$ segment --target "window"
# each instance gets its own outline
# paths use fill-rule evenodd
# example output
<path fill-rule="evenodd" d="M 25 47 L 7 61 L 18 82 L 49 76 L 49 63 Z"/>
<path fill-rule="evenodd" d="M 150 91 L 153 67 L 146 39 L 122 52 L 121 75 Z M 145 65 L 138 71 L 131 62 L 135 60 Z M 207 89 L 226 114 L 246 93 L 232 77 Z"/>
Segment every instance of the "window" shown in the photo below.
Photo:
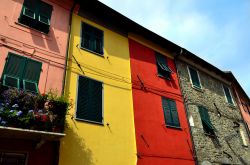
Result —
<path fill-rule="evenodd" d="M 199 76 L 197 71 L 190 67 L 188 67 L 190 78 L 193 86 L 199 88 L 201 88 L 201 85 Z"/>
<path fill-rule="evenodd" d="M 26 163 L 27 154 L 17 153 L 4 152 L 0 152 L 0 164 L 3 165 L 25 165 Z"/>
<path fill-rule="evenodd" d="M 78 84 L 78 90 L 77 103 L 76 114 L 76 118 L 81 120 L 93 122 L 98 123 L 102 123 L 103 121 L 102 108 L 102 83 L 98 81 L 86 77 L 80 76 L 79 75 Z"/>
<path fill-rule="evenodd" d="M 158 75 L 165 78 L 170 80 L 171 79 L 170 75 L 171 76 L 172 71 L 167 64 L 167 60 L 166 57 L 156 52 L 156 55 L 155 53 L 157 67 Z"/>
<path fill-rule="evenodd" d="M 180 127 L 179 118 L 178 119 L 178 114 L 176 106 L 176 102 L 173 100 L 162 97 L 162 105 L 164 113 L 165 123 L 167 126 Z"/>
<path fill-rule="evenodd" d="M 209 113 L 208 115 L 208 110 L 204 107 L 203 106 L 199 106 L 199 108 L 198 106 L 199 112 L 201 119 L 204 131 L 209 134 L 210 134 L 214 135 L 214 131 L 215 129 L 210 120 Z"/>
<path fill-rule="evenodd" d="M 223 85 L 224 94 L 225 94 L 227 102 L 231 104 L 235 104 L 233 102 L 232 96 L 230 90 L 227 86 Z"/>
<path fill-rule="evenodd" d="M 20 89 L 28 90 L 34 92 L 38 92 L 38 82 L 39 82 L 42 63 L 28 58 L 11 53 L 9 53 L 8 56 L 4 69 L 2 76 L 3 84 L 4 86 L 13 87 Z"/>
<path fill-rule="evenodd" d="M 51 16 L 52 12 L 52 6 L 40 0 L 24 0 L 23 6 L 19 19 L 19 23 L 21 23 L 30 27 L 38 30 L 42 32 L 47 33 L 49 32 Z"/>
<path fill-rule="evenodd" d="M 85 23 L 82 23 L 82 34 L 81 47 L 88 50 L 96 53 L 99 54 L 103 55 L 103 31 L 100 30 L 92 26 Z"/>

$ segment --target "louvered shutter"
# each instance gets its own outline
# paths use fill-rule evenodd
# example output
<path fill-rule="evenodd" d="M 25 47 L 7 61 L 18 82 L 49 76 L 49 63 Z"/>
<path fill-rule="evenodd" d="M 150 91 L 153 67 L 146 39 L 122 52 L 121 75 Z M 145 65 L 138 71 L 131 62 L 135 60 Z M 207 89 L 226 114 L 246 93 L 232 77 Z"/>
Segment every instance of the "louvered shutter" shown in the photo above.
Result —
<path fill-rule="evenodd" d="M 172 116 L 172 120 L 173 126 L 180 127 L 179 118 L 178 119 L 178 114 L 176 106 L 176 102 L 172 100 L 168 100 L 169 108 L 170 106 Z"/>
<path fill-rule="evenodd" d="M 168 79 L 170 79 L 170 75 L 172 71 L 168 66 L 167 63 L 166 57 L 156 52 L 156 61 L 157 65 L 158 75 L 164 77 Z"/>
<path fill-rule="evenodd" d="M 43 32 L 47 33 L 49 32 L 50 24 L 52 23 L 50 23 L 52 11 L 52 6 L 42 1 L 41 0 L 38 6 L 37 5 L 38 9 L 37 29 Z"/>
<path fill-rule="evenodd" d="M 167 125 L 172 125 L 172 120 L 170 110 L 171 112 L 171 110 L 166 99 L 167 98 L 162 98 L 162 104 L 164 113 L 165 123 Z"/>
<path fill-rule="evenodd" d="M 198 107 L 202 123 L 205 131 L 209 133 L 213 133 L 214 128 L 215 129 L 210 120 L 210 118 L 208 112 L 208 110 L 204 107 L 200 106 Z"/>
<path fill-rule="evenodd" d="M 201 88 L 200 81 L 198 76 L 198 72 L 195 70 L 191 68 L 189 68 L 191 78 L 192 82 L 193 85 L 197 87 Z"/>
<path fill-rule="evenodd" d="M 166 125 L 171 126 L 180 127 L 179 118 L 178 119 L 178 114 L 176 106 L 176 102 L 173 100 L 172 100 L 162 97 L 162 103 L 164 114 L 165 121 Z"/>
<path fill-rule="evenodd" d="M 77 105 L 76 118 L 99 123 L 102 123 L 103 118 L 102 115 L 102 83 L 85 77 L 79 76 L 78 86 L 78 90 Z"/>
<path fill-rule="evenodd" d="M 27 58 L 25 68 L 24 70 L 22 80 L 23 78 L 23 87 L 26 91 L 27 90 L 35 92 L 38 92 L 38 85 L 40 77 L 41 70 L 42 66 L 42 63 L 37 61 L 32 60 Z"/>
<path fill-rule="evenodd" d="M 36 27 L 36 19 L 38 19 L 38 11 L 37 7 L 39 3 L 39 0 L 24 0 L 24 2 L 22 10 L 19 18 L 19 22 L 26 25 L 31 27 L 34 28 Z"/>
<path fill-rule="evenodd" d="M 102 54 L 103 54 L 103 31 L 100 30 L 85 23 L 83 23 L 82 26 L 82 41 L 81 45 L 82 47 L 90 50 L 97 53 Z"/>
<path fill-rule="evenodd" d="M 21 79 L 23 74 L 23 70 L 25 66 L 25 64 L 26 58 L 22 57 L 23 56 L 16 55 L 12 53 L 9 53 L 5 66 L 4 70 L 3 75 L 7 75 Z"/>
<path fill-rule="evenodd" d="M 26 58 L 25 58 L 21 56 L 16 55 L 12 53 L 9 53 L 4 69 L 2 76 L 3 81 L 3 85 L 11 87 L 15 87 L 19 89 L 20 87 L 20 81 L 22 78 L 23 70 L 25 66 L 25 64 Z"/>

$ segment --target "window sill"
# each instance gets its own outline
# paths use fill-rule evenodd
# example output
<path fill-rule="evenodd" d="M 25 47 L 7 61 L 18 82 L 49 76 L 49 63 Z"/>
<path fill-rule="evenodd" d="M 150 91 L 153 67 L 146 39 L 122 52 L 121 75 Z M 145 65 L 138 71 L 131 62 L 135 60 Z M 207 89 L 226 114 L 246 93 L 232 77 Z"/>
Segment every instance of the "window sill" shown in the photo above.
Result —
<path fill-rule="evenodd" d="M 43 32 L 31 27 L 21 23 L 17 22 L 15 22 L 16 24 L 21 26 L 32 30 L 36 32 L 44 35 L 48 37 L 49 37 L 49 32 L 47 33 Z"/>
<path fill-rule="evenodd" d="M 81 45 L 80 47 L 81 49 L 94 54 L 99 56 L 105 58 L 104 55 L 104 53 L 98 53 L 91 50 L 83 47 Z"/>
<path fill-rule="evenodd" d="M 204 92 L 204 89 L 200 88 L 202 87 L 199 87 L 192 85 L 192 88 L 195 89 L 195 90 L 200 92 Z"/>
<path fill-rule="evenodd" d="M 164 125 L 168 128 L 171 128 L 179 130 L 183 130 L 181 129 L 183 128 L 174 126 L 168 125 Z"/>
<path fill-rule="evenodd" d="M 103 122 L 99 122 L 87 120 L 84 119 L 74 118 L 76 121 L 89 123 L 90 124 L 96 124 L 97 125 L 104 126 L 104 123 Z"/>
<path fill-rule="evenodd" d="M 232 104 L 227 102 L 227 106 L 234 109 L 236 108 L 236 105 Z"/>

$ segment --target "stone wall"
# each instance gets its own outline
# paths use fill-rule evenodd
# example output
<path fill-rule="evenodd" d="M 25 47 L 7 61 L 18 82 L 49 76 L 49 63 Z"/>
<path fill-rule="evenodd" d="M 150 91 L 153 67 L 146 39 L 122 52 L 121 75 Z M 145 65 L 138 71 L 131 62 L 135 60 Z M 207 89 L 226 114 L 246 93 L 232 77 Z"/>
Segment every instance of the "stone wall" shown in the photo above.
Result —
<path fill-rule="evenodd" d="M 249 145 L 249 143 L 244 125 L 243 124 L 241 115 L 237 105 L 230 105 L 226 100 L 223 89 L 222 85 L 223 83 L 209 75 L 197 69 L 199 74 L 202 87 L 202 89 L 197 89 L 193 87 L 189 77 L 187 64 L 181 61 L 177 61 L 177 66 L 180 79 L 180 83 L 184 97 L 191 128 L 198 164 L 205 164 L 204 161 L 208 161 L 214 164 L 222 164 L 223 160 L 232 164 L 250 164 L 250 151 L 249 147 L 243 145 L 242 137 L 240 133 L 241 128 L 247 140 L 247 145 Z M 203 106 L 208 110 L 211 122 L 215 128 L 215 133 L 216 137 L 209 135 L 204 132 L 198 108 L 199 104 Z M 195 67 L 191 67 L 195 69 Z"/>

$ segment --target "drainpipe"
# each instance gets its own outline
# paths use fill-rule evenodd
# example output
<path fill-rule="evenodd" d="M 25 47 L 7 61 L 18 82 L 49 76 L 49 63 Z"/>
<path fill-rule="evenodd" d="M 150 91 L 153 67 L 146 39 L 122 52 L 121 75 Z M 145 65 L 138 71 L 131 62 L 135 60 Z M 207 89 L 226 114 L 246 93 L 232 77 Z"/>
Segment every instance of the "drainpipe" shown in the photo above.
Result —
<path fill-rule="evenodd" d="M 65 60 L 65 64 L 64 67 L 65 65 L 63 78 L 62 89 L 62 93 L 60 94 L 64 95 L 65 91 L 65 83 L 66 79 L 67 67 L 68 61 L 69 51 L 68 53 L 69 49 L 71 34 L 71 28 L 72 22 L 73 12 L 76 5 L 76 0 L 74 0 L 74 3 L 70 11 L 69 27 L 68 33 L 69 33 L 67 40 L 66 56 Z"/>
<path fill-rule="evenodd" d="M 193 138 L 191 131 L 191 128 L 188 117 L 188 108 L 186 103 L 184 99 L 184 97 L 182 97 L 182 100 L 184 104 L 184 108 L 186 112 L 185 115 L 186 113 L 186 117 L 188 121 L 188 125 L 190 136 L 190 137 L 192 144 L 193 156 L 195 161 L 195 165 L 198 165 L 198 162 L 196 153 L 195 146 Z M 182 48 L 180 48 L 180 53 L 178 53 L 178 54 L 174 56 L 174 63 L 176 67 L 177 75 L 178 79 L 178 83 L 182 94 L 183 96 L 183 92 L 184 92 L 181 84 L 181 80 L 179 76 L 179 72 L 176 61 L 178 57 L 182 55 L 184 51 L 184 49 Z"/>

